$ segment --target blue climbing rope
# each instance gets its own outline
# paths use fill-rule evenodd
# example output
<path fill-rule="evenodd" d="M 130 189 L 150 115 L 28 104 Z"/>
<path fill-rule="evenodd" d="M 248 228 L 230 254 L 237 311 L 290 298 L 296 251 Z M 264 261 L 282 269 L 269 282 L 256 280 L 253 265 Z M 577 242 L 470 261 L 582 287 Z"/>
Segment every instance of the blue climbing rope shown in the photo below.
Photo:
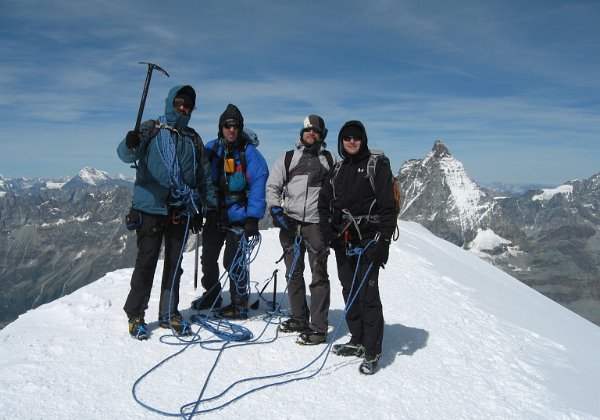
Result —
<path fill-rule="evenodd" d="M 171 197 L 174 201 L 186 206 L 191 204 L 196 213 L 200 213 L 196 204 L 197 192 L 189 187 L 182 179 L 179 160 L 177 155 L 176 144 L 177 140 L 173 140 L 173 135 L 179 137 L 178 131 L 166 125 L 166 117 L 163 115 L 158 118 L 161 128 L 157 136 L 157 141 L 158 151 L 162 161 L 168 171 L 170 180 L 173 185 L 170 192 Z M 193 147 L 193 174 L 197 173 L 196 147 Z"/>
<path fill-rule="evenodd" d="M 147 409 L 162 415 L 190 419 L 197 415 L 212 412 L 223 408 L 255 392 L 268 388 L 314 377 L 321 372 L 327 360 L 334 341 L 340 329 L 344 317 L 341 317 L 328 344 L 316 358 L 304 366 L 294 370 L 277 374 L 260 376 L 241 379 L 233 383 L 220 393 L 211 397 L 205 398 L 204 395 L 212 376 L 215 372 L 219 361 L 224 351 L 229 348 L 246 345 L 263 344 L 275 341 L 278 337 L 278 331 L 271 341 L 258 342 L 266 330 L 268 323 L 260 335 L 252 342 L 243 342 L 230 338 L 223 341 L 221 347 L 217 349 L 210 349 L 218 351 L 216 358 L 206 378 L 199 395 L 196 401 L 181 406 L 179 413 L 170 413 L 162 411 L 150 406 L 139 399 L 136 391 L 137 387 L 144 378 L 164 364 L 182 353 L 195 343 L 187 343 L 181 350 L 166 358 L 153 367 L 138 379 L 133 385 L 132 392 L 135 401 Z M 356 247 L 347 250 L 347 256 L 356 256 L 357 260 L 351 288 L 352 293 L 350 295 L 344 309 L 344 315 L 355 301 L 370 274 L 373 266 L 371 261 L 361 279 L 357 282 L 364 253 L 375 241 L 368 242 L 364 248 Z M 217 406 L 204 409 L 200 409 L 201 405 L 221 399 L 238 385 L 246 382 L 282 378 L 301 373 L 316 363 L 322 358 L 322 362 L 315 371 L 309 374 L 275 381 L 251 389 Z M 288 276 L 293 272 L 300 254 L 301 238 L 294 241 L 294 247 L 295 257 Z M 208 324 L 205 320 L 203 327 L 209 330 Z M 217 324 L 216 330 L 221 330 L 221 324 Z M 248 258 L 248 265 L 255 258 Z M 233 337 L 238 331 L 232 330 Z"/>

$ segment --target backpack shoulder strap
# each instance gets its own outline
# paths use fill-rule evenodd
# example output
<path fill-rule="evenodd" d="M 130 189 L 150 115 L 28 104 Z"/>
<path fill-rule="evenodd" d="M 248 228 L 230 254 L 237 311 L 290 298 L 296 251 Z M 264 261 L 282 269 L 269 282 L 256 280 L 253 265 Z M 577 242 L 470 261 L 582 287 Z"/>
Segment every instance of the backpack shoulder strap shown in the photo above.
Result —
<path fill-rule="evenodd" d="M 239 149 L 239 158 L 241 165 L 243 174 L 246 175 L 247 170 L 246 157 L 246 152 L 247 142 L 243 147 Z"/>
<path fill-rule="evenodd" d="M 284 183 L 287 183 L 289 179 L 289 170 L 291 163 L 292 157 L 293 159 L 294 150 L 288 150 L 285 155 L 284 162 L 285 172 L 285 176 Z"/>
<path fill-rule="evenodd" d="M 208 160 L 211 161 L 212 161 L 217 154 L 219 147 L 219 141 L 218 139 L 214 141 L 213 146 L 208 155 Z"/>
<path fill-rule="evenodd" d="M 330 170 L 332 168 L 334 164 L 333 161 L 332 153 L 327 150 L 323 150 L 323 154 L 327 161 Z"/>
<path fill-rule="evenodd" d="M 188 136 L 192 139 L 192 140 L 196 149 L 198 158 L 196 159 L 200 162 L 203 152 L 204 154 L 204 149 L 203 142 L 200 136 L 193 128 L 189 127 L 187 127 L 185 132 L 181 133 Z"/>

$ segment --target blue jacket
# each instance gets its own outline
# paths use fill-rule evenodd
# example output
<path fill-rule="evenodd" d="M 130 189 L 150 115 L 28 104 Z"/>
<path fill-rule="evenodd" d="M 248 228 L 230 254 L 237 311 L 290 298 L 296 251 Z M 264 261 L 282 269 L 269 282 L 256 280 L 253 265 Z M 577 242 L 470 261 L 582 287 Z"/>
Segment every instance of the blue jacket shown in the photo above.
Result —
<path fill-rule="evenodd" d="M 206 155 L 209 156 L 213 183 L 218 190 L 219 212 L 224 221 L 231 224 L 242 223 L 249 217 L 263 219 L 266 208 L 265 186 L 269 174 L 267 163 L 262 155 L 252 143 L 247 142 L 244 134 L 239 138 L 245 138 L 241 143 L 246 144 L 245 148 L 246 174 L 242 173 L 242 163 L 240 159 L 240 150 L 243 146 L 238 145 L 239 139 L 235 145 L 227 147 L 225 139 L 219 138 L 208 142 L 205 146 Z M 234 158 L 237 175 L 242 175 L 242 180 L 236 179 L 237 187 L 233 185 L 232 178 L 225 173 L 223 155 Z M 238 191 L 241 199 L 233 198 Z"/>
<path fill-rule="evenodd" d="M 117 154 L 124 163 L 137 163 L 136 178 L 134 186 L 133 201 L 132 207 L 145 213 L 167 215 L 169 207 L 192 203 L 184 198 L 176 198 L 175 189 L 169 170 L 163 161 L 158 143 L 161 132 L 166 132 L 174 143 L 175 151 L 179 164 L 181 181 L 192 190 L 190 197 L 199 209 L 203 207 L 205 213 L 210 210 L 216 210 L 217 206 L 216 192 L 211 179 L 210 167 L 205 153 L 198 153 L 193 137 L 196 137 L 200 151 L 204 151 L 202 140 L 188 125 L 190 115 L 184 116 L 173 108 L 173 100 L 177 93 L 183 89 L 194 90 L 189 86 L 180 85 L 171 89 L 165 101 L 165 114 L 163 118 L 168 126 L 178 131 L 173 131 L 166 128 L 157 129 L 157 121 L 151 120 L 145 122 L 140 126 L 141 143 L 137 148 L 129 149 L 124 140 L 118 145 Z"/>

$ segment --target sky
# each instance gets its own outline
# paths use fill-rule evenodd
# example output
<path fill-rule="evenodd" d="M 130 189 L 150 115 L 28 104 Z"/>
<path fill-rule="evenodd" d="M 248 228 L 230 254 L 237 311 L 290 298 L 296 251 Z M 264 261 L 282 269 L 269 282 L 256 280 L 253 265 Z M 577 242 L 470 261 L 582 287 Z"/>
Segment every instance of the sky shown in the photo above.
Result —
<path fill-rule="evenodd" d="M 330 344 L 348 342 L 349 336 L 343 317 L 344 307 L 333 256 L 327 262 L 332 285 L 328 345 L 302 346 L 295 343 L 297 334 L 276 334 L 279 316 L 269 317 L 266 312 L 273 297 L 272 282 L 267 288 L 258 309 L 250 312 L 251 319 L 234 323 L 253 333 L 252 340 L 225 344 L 196 323 L 193 338 L 181 344 L 156 324 L 162 264 L 160 260 L 146 320 L 153 335 L 145 343 L 129 338 L 123 306 L 129 287 L 132 268 L 115 271 L 67 296 L 30 311 L 0 331 L 0 412 L 8 419 L 37 418 L 143 419 L 164 417 L 157 412 L 178 415 L 182 406 L 192 407 L 201 398 L 198 410 L 221 410 L 204 412 L 203 418 L 292 419 L 320 418 L 343 419 L 600 419 L 600 328 L 589 322 L 466 251 L 436 237 L 418 224 L 400 221 L 400 239 L 391 245 L 389 266 L 379 276 L 385 323 L 383 350 L 378 370 L 372 377 L 359 374 L 360 359 L 330 355 Z M 283 273 L 283 263 L 275 264 L 275 256 L 281 252 L 276 229 L 262 231 L 262 243 L 250 270 L 256 288 L 261 289 L 276 267 Z M 194 252 L 184 254 L 180 309 L 186 318 L 193 314 L 188 305 L 200 293 L 193 290 Z M 283 313 L 289 313 L 289 306 L 280 274 L 276 297 Z M 229 302 L 229 292 L 224 291 L 225 303 Z"/>
<path fill-rule="evenodd" d="M 558 1 L 476 0 L 447 1 L 415 0 L 282 1 L 208 0 L 202 2 L 183 0 L 172 4 L 156 1 L 3 0 L 0 4 L 0 110 L 5 117 L 0 142 L 0 173 L 4 178 L 74 176 L 82 167 L 93 167 L 113 174 L 133 175 L 132 170 L 116 157 L 116 146 L 135 125 L 147 68 L 138 62 L 153 62 L 171 75 L 153 74 L 143 119 L 156 118 L 164 112 L 164 99 L 171 86 L 190 83 L 197 91 L 197 105 L 190 123 L 207 142 L 216 136 L 218 117 L 231 102 L 243 112 L 246 126 L 254 130 L 261 139 L 260 149 L 270 165 L 294 144 L 305 115 L 322 115 L 329 130 L 329 149 L 337 151 L 337 133 L 344 122 L 355 118 L 365 123 L 371 148 L 384 149 L 396 171 L 405 160 L 423 158 L 440 138 L 477 183 L 503 182 L 560 184 L 568 180 L 587 178 L 600 171 L 600 77 L 600 2 L 593 0 Z"/>

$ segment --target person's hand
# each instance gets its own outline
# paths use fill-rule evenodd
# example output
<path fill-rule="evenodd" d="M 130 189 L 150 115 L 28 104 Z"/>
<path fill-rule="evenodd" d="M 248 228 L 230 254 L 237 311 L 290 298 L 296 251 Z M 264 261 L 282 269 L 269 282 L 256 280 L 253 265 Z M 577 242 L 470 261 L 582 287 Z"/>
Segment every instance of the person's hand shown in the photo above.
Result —
<path fill-rule="evenodd" d="M 248 217 L 245 222 L 244 227 L 245 234 L 246 238 L 250 238 L 250 237 L 258 235 L 259 231 L 258 224 L 258 219 L 252 217 Z"/>
<path fill-rule="evenodd" d="M 135 131 L 129 131 L 126 136 L 125 141 L 126 146 L 130 149 L 134 149 L 140 145 L 141 141 L 141 136 L 139 132 Z"/>
<path fill-rule="evenodd" d="M 218 219 L 217 214 L 215 211 L 211 211 L 207 213 L 203 228 L 203 234 L 206 235 L 210 235 L 215 234 L 218 228 Z"/>
<path fill-rule="evenodd" d="M 372 261 L 374 267 L 379 267 L 384 268 L 388 260 L 389 255 L 390 239 L 379 239 L 375 248 L 372 255 Z"/>
<path fill-rule="evenodd" d="M 286 230 L 291 230 L 292 226 L 291 225 L 289 216 L 285 215 L 284 211 L 283 211 L 282 207 L 278 206 L 273 206 L 270 210 L 270 214 L 271 214 L 274 226 Z"/>
<path fill-rule="evenodd" d="M 192 216 L 190 223 L 190 230 L 195 234 L 199 233 L 201 231 L 203 224 L 203 217 L 202 213 L 197 213 Z"/>
<path fill-rule="evenodd" d="M 336 251 L 341 251 L 345 249 L 345 245 L 344 240 L 340 237 L 337 236 L 328 241 L 328 243 L 330 248 L 335 250 Z"/>

